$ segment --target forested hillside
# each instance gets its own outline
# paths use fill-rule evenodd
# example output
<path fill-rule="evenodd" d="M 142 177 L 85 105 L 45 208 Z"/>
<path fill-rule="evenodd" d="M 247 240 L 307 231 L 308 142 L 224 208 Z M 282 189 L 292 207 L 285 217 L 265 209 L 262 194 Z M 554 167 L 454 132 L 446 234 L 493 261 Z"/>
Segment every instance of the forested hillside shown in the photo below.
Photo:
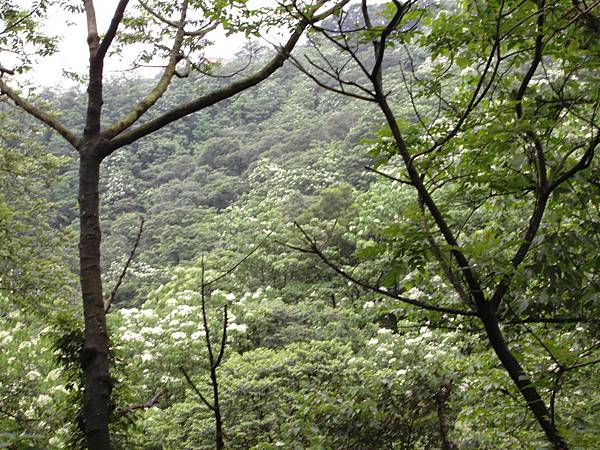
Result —
<path fill-rule="evenodd" d="M 372 178 L 364 169 L 369 159 L 362 141 L 372 135 L 375 118 L 371 109 L 321 89 L 292 67 L 287 66 L 254 90 L 165 129 L 152 138 L 130 146 L 127 152 L 117 154 L 106 161 L 102 189 L 103 261 L 107 282 L 116 279 L 131 250 L 141 218 L 145 218 L 144 235 L 127 283 L 120 289 L 118 301 L 141 303 L 144 297 L 135 299 L 135 289 L 142 289 L 143 293 L 169 279 L 168 268 L 189 262 L 214 249 L 234 245 L 220 223 L 226 211 L 240 207 L 246 196 L 259 200 L 268 192 L 256 193 L 258 177 L 269 178 L 270 171 L 281 171 L 280 184 L 297 192 L 299 205 L 289 205 L 288 218 L 292 220 L 301 214 L 300 204 L 306 209 L 316 202 L 321 190 L 346 182 L 358 189 L 364 190 Z M 54 187 L 51 198 L 59 205 L 60 213 L 55 219 L 57 227 L 77 226 L 76 202 L 72 195 L 77 185 L 77 161 L 71 158 L 59 171 L 63 182 Z M 125 108 L 137 101 L 136 93 L 143 92 L 149 81 L 134 80 L 115 83 L 111 98 L 107 98 L 108 121 L 118 118 Z M 57 96 L 49 91 L 45 95 L 60 111 L 65 123 L 82 112 L 84 98 L 80 92 L 72 91 Z M 166 110 L 202 83 L 207 83 L 206 90 L 218 85 L 219 79 L 205 78 L 201 81 L 193 79 L 176 86 L 163 100 Z M 74 156 L 58 141 L 45 141 L 46 145 L 54 146 L 56 154 L 67 158 Z M 240 60 L 218 70 L 223 73 L 235 72 L 245 61 L 241 54 Z"/>
<path fill-rule="evenodd" d="M 232 61 L 201 66 L 203 73 L 180 74 L 177 52 L 166 53 L 166 71 L 152 79 L 127 76 L 101 79 L 91 50 L 90 77 L 102 80 L 98 104 L 93 79 L 68 89 L 40 88 L 30 95 L 9 87 L 11 71 L 2 71 L 0 149 L 0 448 L 15 449 L 444 449 L 594 449 L 600 447 L 600 324 L 600 165 L 595 153 L 600 142 L 598 9 L 579 2 L 408 2 L 340 4 L 321 13 L 330 2 L 283 5 L 262 16 L 235 4 L 259 25 L 238 24 L 219 1 L 209 8 L 192 2 L 140 2 L 130 8 L 121 0 L 114 16 L 125 32 L 114 35 L 118 46 L 141 42 L 163 52 L 169 36 L 184 59 L 205 45 L 202 32 L 183 33 L 186 26 L 217 23 L 254 34 L 254 28 L 285 23 L 308 39 L 275 52 L 248 44 Z M 0 34 L 11 45 L 22 43 L 20 33 L 49 53 L 53 51 L 34 19 L 45 12 L 6 5 L 1 20 L 14 23 Z M 168 74 L 168 87 L 151 106 L 147 96 Z M 185 17 L 189 9 L 210 18 L 205 24 Z M 100 245 L 100 266 L 87 245 Z M 150 24 L 165 32 L 152 42 Z M 93 188 L 93 166 L 99 170 L 97 192 Z M 264 79 L 250 82 L 252 76 L 272 70 Z M 204 106 L 179 114 L 196 101 Z M 230 96 L 231 87 L 250 83 Z"/>

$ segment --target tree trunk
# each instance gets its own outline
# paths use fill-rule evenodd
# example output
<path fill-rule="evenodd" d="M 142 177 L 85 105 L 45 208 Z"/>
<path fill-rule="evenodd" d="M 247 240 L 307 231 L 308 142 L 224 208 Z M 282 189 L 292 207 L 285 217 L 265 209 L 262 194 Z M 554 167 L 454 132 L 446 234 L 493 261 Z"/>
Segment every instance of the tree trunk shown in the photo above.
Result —
<path fill-rule="evenodd" d="M 503 366 L 526 401 L 528 406 L 549 440 L 557 450 L 567 450 L 568 446 L 552 422 L 550 413 L 544 402 L 540 396 L 532 381 L 508 347 L 498 324 L 496 314 L 492 311 L 490 306 L 486 306 L 481 313 L 481 319 L 483 323 L 490 343 Z"/>
<path fill-rule="evenodd" d="M 81 355 L 81 364 L 85 379 L 83 413 L 84 429 L 88 450 L 111 450 L 108 427 L 112 385 L 108 364 L 108 337 L 104 310 L 100 263 L 100 248 L 101 234 L 99 218 L 99 173 L 101 160 L 98 154 L 98 142 L 91 140 L 81 147 L 79 179 L 80 237 L 79 249 L 80 259 L 80 276 L 85 324 L 85 340 Z"/>
<path fill-rule="evenodd" d="M 224 441 L 222 429 L 222 419 L 219 401 L 219 395 L 217 375 L 216 373 L 217 367 L 213 367 L 211 370 L 211 383 L 213 388 L 213 392 L 215 423 L 215 446 L 216 450 L 220 450 L 224 449 Z"/>

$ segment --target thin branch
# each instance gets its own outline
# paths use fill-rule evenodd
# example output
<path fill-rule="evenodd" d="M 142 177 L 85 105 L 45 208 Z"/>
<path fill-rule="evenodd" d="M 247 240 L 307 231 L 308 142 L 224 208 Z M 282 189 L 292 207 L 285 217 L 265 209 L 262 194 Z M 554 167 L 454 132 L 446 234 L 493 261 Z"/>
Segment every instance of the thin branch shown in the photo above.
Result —
<path fill-rule="evenodd" d="M 375 102 L 374 98 L 363 96 L 363 95 L 348 91 L 343 87 L 344 83 L 340 78 L 332 77 L 338 81 L 341 87 L 339 88 L 327 84 L 304 68 L 300 62 L 295 58 L 291 57 L 290 62 L 299 70 L 307 76 L 312 80 L 319 86 L 324 89 L 346 96 L 357 99 L 369 102 Z M 313 63 L 309 60 L 310 64 L 318 68 L 318 66 Z M 323 69 L 319 67 L 321 71 Z"/>
<path fill-rule="evenodd" d="M 139 244 L 143 231 L 143 226 L 145 221 L 142 217 L 140 224 L 133 247 L 120 275 L 119 276 L 116 283 L 111 292 L 110 296 L 105 300 L 104 305 L 104 311 L 106 315 L 108 313 L 115 298 L 118 290 L 126 274 L 129 267 L 132 262 L 135 255 L 136 250 Z"/>
<path fill-rule="evenodd" d="M 27 20 L 33 16 L 40 8 L 44 4 L 44 0 L 41 0 L 25 15 L 21 17 L 14 22 L 8 25 L 0 32 L 0 36 L 10 31 L 14 28 L 18 27 L 19 25 Z"/>
<path fill-rule="evenodd" d="M 234 82 L 228 86 L 181 105 L 164 114 L 112 139 L 104 156 L 107 156 L 116 150 L 154 132 L 179 119 L 220 102 L 260 83 L 281 67 L 291 51 L 295 46 L 308 23 L 302 22 L 293 32 L 285 46 L 280 49 L 275 57 L 265 66 L 254 74 L 244 79 Z M 115 135 L 115 132 L 125 128 L 121 125 L 116 125 L 106 132 L 110 135 Z M 134 121 L 126 120 L 125 122 L 129 125 Z M 134 122 L 138 118 L 136 114 Z"/>
<path fill-rule="evenodd" d="M 521 243 L 515 253 L 511 261 L 513 269 L 510 273 L 505 274 L 495 287 L 491 300 L 493 307 L 497 309 L 507 291 L 517 269 L 529 252 L 534 239 L 539 229 L 548 201 L 549 192 L 543 190 L 538 196 L 526 230 Z"/>
<path fill-rule="evenodd" d="M 193 381 L 192 381 L 187 372 L 183 366 L 180 366 L 179 369 L 181 371 L 185 378 L 187 382 L 194 391 L 205 405 L 212 411 L 216 410 L 215 409 L 214 406 L 210 403 L 208 401 L 199 390 Z"/>
<path fill-rule="evenodd" d="M 115 37 L 118 27 L 123 19 L 124 13 L 127 6 L 129 0 L 120 0 L 116 8 L 112 18 L 111 22 L 107 31 L 99 46 L 98 50 L 95 56 L 96 60 L 103 60 Z"/>
<path fill-rule="evenodd" d="M 414 186 L 412 182 L 410 181 L 401 179 L 380 171 L 372 167 L 368 166 L 364 166 L 365 169 L 381 176 L 390 180 L 403 184 L 407 185 Z"/>
<path fill-rule="evenodd" d="M 594 157 L 595 152 L 595 148 L 600 144 L 600 132 L 598 132 L 589 145 L 586 151 L 579 160 L 576 164 L 559 176 L 552 182 L 551 182 L 549 187 L 549 191 L 552 191 L 565 181 L 569 179 L 579 172 L 589 167 Z"/>
<path fill-rule="evenodd" d="M 514 320 L 508 321 L 501 320 L 500 323 L 507 325 L 519 325 L 529 323 L 534 323 L 553 324 L 560 325 L 574 323 L 597 323 L 599 319 L 590 319 L 582 317 L 561 317 L 555 318 L 533 317 L 530 316 L 523 319 Z"/>
<path fill-rule="evenodd" d="M 205 271 L 205 267 L 204 256 L 202 256 L 201 263 L 201 308 L 204 331 L 207 350 L 208 352 L 210 367 L 214 367 L 214 358 L 210 336 L 210 331 L 208 325 L 206 310 L 206 294 Z"/>
<path fill-rule="evenodd" d="M 271 230 L 252 250 L 234 264 L 212 280 L 205 282 L 203 282 L 203 286 L 207 287 L 215 283 L 230 274 L 234 271 L 251 256 L 263 245 L 272 234 L 276 230 Z"/>
<path fill-rule="evenodd" d="M 154 406 L 158 403 L 162 396 L 168 392 L 166 390 L 162 389 L 155 394 L 152 398 L 145 402 L 132 404 L 120 410 L 116 413 L 116 417 L 122 417 L 126 415 L 135 410 L 144 409 L 148 409 Z"/>
<path fill-rule="evenodd" d="M 472 302 L 465 290 L 459 279 L 456 275 L 440 248 L 431 232 L 427 218 L 425 214 L 425 207 L 421 197 L 418 197 L 418 203 L 421 214 L 421 224 L 433 253 L 440 265 L 446 277 L 450 282 L 459 296 L 465 304 L 473 306 Z"/>
<path fill-rule="evenodd" d="M 219 367 L 221 363 L 223 358 L 227 340 L 227 336 L 228 314 L 228 306 L 226 305 L 224 306 L 222 336 L 221 339 L 219 352 L 216 360 L 211 370 L 215 370 Z"/>
<path fill-rule="evenodd" d="M 477 316 L 476 312 L 451 308 L 439 307 L 428 304 L 411 298 L 400 296 L 376 286 L 371 285 L 368 283 L 357 279 L 335 264 L 326 256 L 301 226 L 297 222 L 295 225 L 303 235 L 310 247 L 307 249 L 279 242 L 284 246 L 301 252 L 313 254 L 319 257 L 323 262 L 337 273 L 353 283 L 364 288 L 385 296 L 393 298 L 407 304 L 416 306 L 422 309 L 451 314 L 470 316 Z"/>
<path fill-rule="evenodd" d="M 180 24 L 178 22 L 169 19 L 148 5 L 146 1 L 138 0 L 139 3 L 143 8 L 147 12 L 156 19 L 166 25 L 170 26 L 174 28 L 179 28 Z"/>
<path fill-rule="evenodd" d="M 592 365 L 598 364 L 600 363 L 600 359 L 594 359 L 596 360 L 592 360 L 585 362 L 576 364 L 572 366 L 566 367 L 561 372 L 565 372 L 585 367 Z"/>
<path fill-rule="evenodd" d="M 460 132 L 465 122 L 474 110 L 486 96 L 492 85 L 496 77 L 501 60 L 499 53 L 501 40 L 499 36 L 500 28 L 500 17 L 504 4 L 504 0 L 501 0 L 499 15 L 496 22 L 496 34 L 494 42 L 491 48 L 482 73 L 466 107 L 452 129 L 446 135 L 436 142 L 429 148 L 412 156 L 412 160 L 431 152 L 443 146 Z M 489 80 L 485 83 L 486 77 L 490 74 Z M 494 58 L 496 61 L 493 67 Z"/>

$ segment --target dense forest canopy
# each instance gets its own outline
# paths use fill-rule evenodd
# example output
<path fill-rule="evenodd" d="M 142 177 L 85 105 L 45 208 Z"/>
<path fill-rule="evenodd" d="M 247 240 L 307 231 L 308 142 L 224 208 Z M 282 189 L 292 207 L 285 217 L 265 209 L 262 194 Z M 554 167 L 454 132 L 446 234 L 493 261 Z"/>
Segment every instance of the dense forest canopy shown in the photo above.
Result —
<path fill-rule="evenodd" d="M 595 153 L 600 142 L 600 7 L 591 2 L 489 0 L 378 2 L 292 2 L 117 1 L 107 30 L 98 29 L 93 2 L 62 1 L 0 2 L 0 93 L 0 449 L 184 449 L 316 449 L 599 448 L 600 371 L 600 165 Z M 68 74 L 76 85 L 65 89 L 21 86 L 23 74 L 44 70 L 39 62 L 59 49 L 61 43 L 43 25 L 58 10 L 67 17 L 87 19 L 88 74 Z M 216 28 L 244 33 L 252 40 L 229 62 L 209 60 L 204 52 Z M 156 78 L 144 78 L 131 71 L 114 78 L 103 74 L 119 55 L 126 59 L 132 67 L 159 66 Z M 284 38 L 277 47 L 259 44 L 276 29 Z"/>

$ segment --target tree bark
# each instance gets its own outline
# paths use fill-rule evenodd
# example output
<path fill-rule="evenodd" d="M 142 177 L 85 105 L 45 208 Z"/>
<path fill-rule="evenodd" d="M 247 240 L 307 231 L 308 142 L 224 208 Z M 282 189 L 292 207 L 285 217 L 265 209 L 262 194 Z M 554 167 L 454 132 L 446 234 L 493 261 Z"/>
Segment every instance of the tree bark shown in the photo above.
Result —
<path fill-rule="evenodd" d="M 489 306 L 486 308 L 481 308 L 480 316 L 485 328 L 488 339 L 494 351 L 500 360 L 503 366 L 526 401 L 530 410 L 543 430 L 547 438 L 557 450 L 567 450 L 568 446 L 552 422 L 550 413 L 544 402 L 540 396 L 532 381 L 510 350 L 499 327 L 497 316 Z"/>
<path fill-rule="evenodd" d="M 222 419 L 219 402 L 219 395 L 217 375 L 216 373 L 217 367 L 213 367 L 215 368 L 211 368 L 211 382 L 213 389 L 214 408 L 215 424 L 215 446 L 216 450 L 220 450 L 224 449 L 224 441 L 222 428 Z"/>
<path fill-rule="evenodd" d="M 111 445 L 108 427 L 112 381 L 109 372 L 108 336 L 104 309 L 100 263 L 100 250 L 101 234 L 99 218 L 99 175 L 101 159 L 98 151 L 100 144 L 96 138 L 82 144 L 80 158 L 79 185 L 80 230 L 80 278 L 82 293 L 85 325 L 84 344 L 81 355 L 81 364 L 85 379 L 83 414 L 85 435 L 88 450 L 111 450 Z"/>

